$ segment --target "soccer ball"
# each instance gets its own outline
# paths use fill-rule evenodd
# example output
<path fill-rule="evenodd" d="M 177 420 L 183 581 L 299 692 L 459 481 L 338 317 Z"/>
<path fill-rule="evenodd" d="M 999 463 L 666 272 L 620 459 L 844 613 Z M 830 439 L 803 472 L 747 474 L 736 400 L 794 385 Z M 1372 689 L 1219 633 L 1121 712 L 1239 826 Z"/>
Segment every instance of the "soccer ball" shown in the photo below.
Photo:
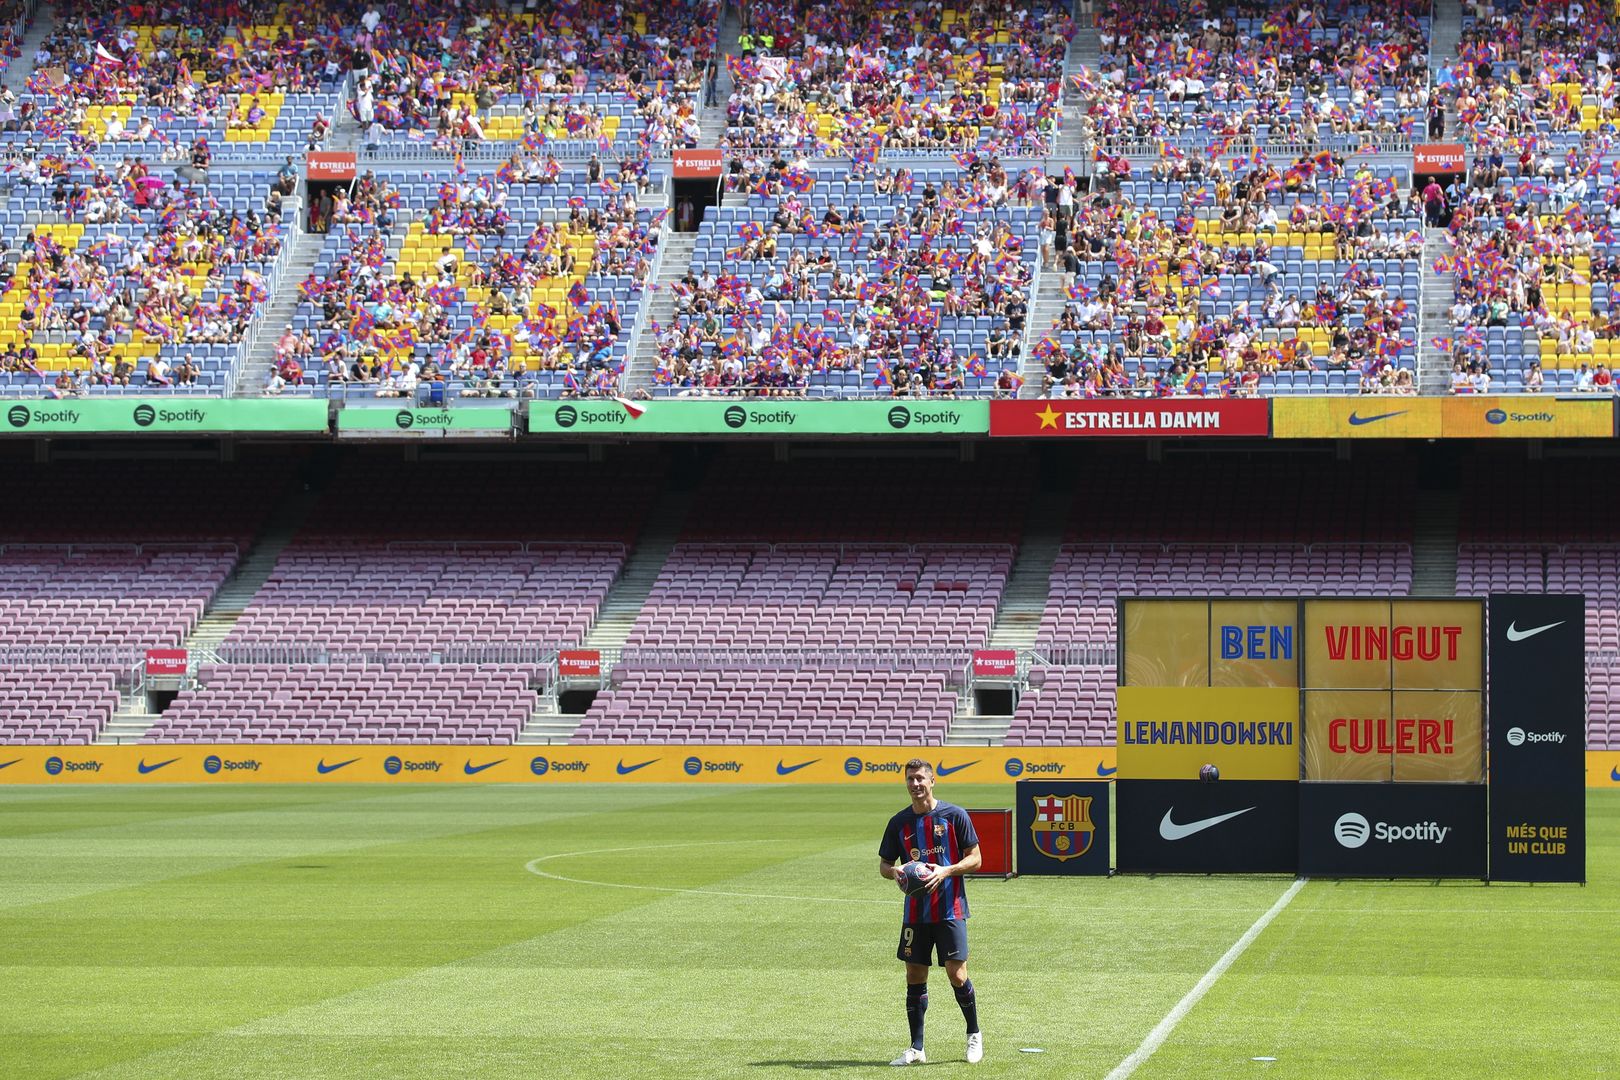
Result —
<path fill-rule="evenodd" d="M 925 863 L 914 861 L 903 864 L 898 869 L 896 879 L 902 889 L 908 896 L 925 890 L 930 878 L 925 872 Z"/>
<path fill-rule="evenodd" d="M 1212 764 L 1205 764 L 1200 768 L 1199 777 L 1202 781 L 1209 782 L 1217 781 L 1220 775 L 1217 767 Z"/>

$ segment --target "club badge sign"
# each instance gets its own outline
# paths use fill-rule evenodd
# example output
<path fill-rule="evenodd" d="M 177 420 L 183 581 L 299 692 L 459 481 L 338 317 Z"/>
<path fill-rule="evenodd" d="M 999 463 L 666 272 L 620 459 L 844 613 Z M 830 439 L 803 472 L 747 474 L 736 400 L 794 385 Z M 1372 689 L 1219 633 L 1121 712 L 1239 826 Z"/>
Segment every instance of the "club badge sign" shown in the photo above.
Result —
<path fill-rule="evenodd" d="M 1021 780 L 1015 786 L 1016 827 L 1019 875 L 1107 875 L 1111 865 L 1108 822 L 1109 784 L 1097 781 Z"/>

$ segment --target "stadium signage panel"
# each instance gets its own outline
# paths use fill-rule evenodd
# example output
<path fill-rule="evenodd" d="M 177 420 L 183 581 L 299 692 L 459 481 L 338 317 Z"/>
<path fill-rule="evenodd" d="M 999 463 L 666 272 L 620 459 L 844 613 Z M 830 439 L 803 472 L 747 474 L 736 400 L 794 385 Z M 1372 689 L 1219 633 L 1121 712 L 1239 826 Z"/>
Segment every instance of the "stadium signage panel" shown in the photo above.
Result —
<path fill-rule="evenodd" d="M 1486 877 L 1486 786 L 1479 784 L 1300 783 L 1298 873 L 1313 876 L 1428 877 Z"/>
<path fill-rule="evenodd" d="M 145 656 L 145 674 L 154 677 L 180 677 L 186 674 L 188 666 L 188 651 L 184 649 L 147 649 Z"/>
<path fill-rule="evenodd" d="M 322 783 L 755 783 L 886 784 L 901 788 L 903 763 L 918 752 L 913 748 L 887 748 L 862 745 L 738 746 L 717 744 L 516 746 L 512 745 L 180 745 L 142 744 L 79 747 L 16 746 L 0 757 L 0 784 L 193 782 Z M 937 748 L 929 752 L 942 782 L 1001 783 L 1010 778 L 1099 779 L 1114 775 L 1116 754 L 1111 746 Z"/>
<path fill-rule="evenodd" d="M 1019 874 L 1035 876 L 1107 875 L 1112 866 L 1109 839 L 1109 785 L 1099 781 L 1059 781 L 1036 779 L 1015 783 L 1015 832 Z"/>
<path fill-rule="evenodd" d="M 977 678 L 1015 678 L 1017 673 L 1017 650 L 997 650 L 976 650 L 973 654 L 973 673 Z"/>
<path fill-rule="evenodd" d="M 308 153 L 306 161 L 306 178 L 313 181 L 345 181 L 354 179 L 357 173 L 357 155 L 352 152 L 324 152 L 319 151 Z"/>
<path fill-rule="evenodd" d="M 1586 764 L 1586 787 L 1593 788 L 1620 789 L 1620 751 L 1588 751 L 1585 756 Z"/>
<path fill-rule="evenodd" d="M 721 149 L 675 149 L 673 160 L 673 176 L 679 179 L 713 179 L 721 176 L 723 169 L 723 158 Z"/>
<path fill-rule="evenodd" d="M 1400 397 L 1336 396 L 1312 397 L 1284 396 L 1272 399 L 1272 433 L 1275 438 L 1346 439 L 1436 438 L 1443 436 L 1442 400 L 1434 398 Z"/>
<path fill-rule="evenodd" d="M 1298 734 L 1298 689 L 1283 687 L 1163 687 L 1121 686 L 1117 692 L 1117 751 L 1121 779 L 1196 780 L 1203 766 L 1213 764 L 1227 780 L 1297 780 L 1299 776 Z"/>
<path fill-rule="evenodd" d="M 1118 847 L 1118 869 L 1125 872 L 1254 873 L 1287 873 L 1295 870 L 1298 859 L 1298 781 L 1221 780 L 1213 782 L 1121 779 L 1117 784 L 1115 834 Z"/>
<path fill-rule="evenodd" d="M 1586 814 L 1583 773 L 1586 766 L 1585 637 L 1585 598 L 1580 595 L 1498 595 L 1487 600 L 1491 663 L 1490 700 L 1490 875 L 1493 880 L 1578 882 L 1585 880 Z M 1614 769 L 1613 781 L 1620 786 L 1620 768 Z"/>
<path fill-rule="evenodd" d="M 325 433 L 328 429 L 327 405 L 324 400 L 242 400 L 196 397 L 174 397 L 157 399 L 99 398 L 76 400 L 31 400 L 0 403 L 5 419 L 0 435 L 134 433 L 177 435 L 200 433 L 219 434 L 239 432 L 278 433 Z"/>
<path fill-rule="evenodd" d="M 847 436 L 959 436 L 987 434 L 989 426 L 989 402 L 972 400 L 948 400 L 919 402 L 839 400 L 807 401 L 761 398 L 742 398 L 719 400 L 665 400 L 631 403 L 609 398 L 529 402 L 528 431 L 532 434 L 595 437 L 624 437 L 680 435 L 786 437 Z"/>
<path fill-rule="evenodd" d="M 1612 397 L 1572 399 L 1551 398 L 1540 395 L 1455 397 L 1440 400 L 1444 436 L 1448 438 L 1609 438 L 1615 434 L 1615 406 Z"/>
<path fill-rule="evenodd" d="M 1331 600 L 1307 600 L 1304 605 L 1305 687 L 1314 689 L 1483 690 L 1484 668 L 1483 608 L 1478 600 Z"/>
<path fill-rule="evenodd" d="M 1460 174 L 1465 171 L 1465 148 L 1463 144 L 1453 143 L 1449 144 L 1418 144 L 1414 146 L 1414 173 L 1425 175 L 1453 173 Z"/>
<path fill-rule="evenodd" d="M 1262 399 L 1173 399 L 998 400 L 990 402 L 990 435 L 998 437 L 1192 437 L 1227 436 L 1267 437 L 1270 433 L 1270 402 Z"/>
<path fill-rule="evenodd" d="M 560 678 L 599 678 L 601 674 L 601 655 L 599 650 L 563 650 L 558 652 L 558 673 Z"/>
<path fill-rule="evenodd" d="M 1309 690 L 1305 692 L 1305 779 L 1330 781 L 1479 782 L 1482 778 L 1484 724 L 1482 694 L 1474 691 Z"/>
<path fill-rule="evenodd" d="M 383 406 L 351 406 L 343 408 L 338 414 L 337 429 L 340 435 L 351 432 L 361 432 L 373 435 L 380 433 L 409 437 L 441 437 L 450 433 L 510 433 L 512 427 L 513 405 L 503 407 L 407 408 Z"/>

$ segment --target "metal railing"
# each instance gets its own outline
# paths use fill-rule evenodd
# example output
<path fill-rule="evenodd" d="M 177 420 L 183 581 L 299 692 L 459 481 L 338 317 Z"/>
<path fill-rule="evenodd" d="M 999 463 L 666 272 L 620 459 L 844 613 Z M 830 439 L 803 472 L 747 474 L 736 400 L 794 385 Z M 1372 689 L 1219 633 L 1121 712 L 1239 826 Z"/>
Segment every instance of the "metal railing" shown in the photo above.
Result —
<path fill-rule="evenodd" d="M 618 393 L 625 394 L 640 387 L 630 385 L 630 377 L 636 361 L 642 339 L 651 321 L 651 310 L 657 295 L 653 287 L 660 282 L 664 259 L 673 231 L 673 177 L 666 177 L 663 186 L 663 207 L 665 214 L 652 262 L 640 284 L 641 298 L 627 344 L 626 358 L 617 382 Z M 645 385 L 651 387 L 653 372 L 648 371 Z"/>
<path fill-rule="evenodd" d="M 282 279 L 299 239 L 304 235 L 301 197 L 294 196 L 283 200 L 281 221 L 282 243 L 267 275 L 267 297 L 250 320 L 241 342 L 239 360 L 226 371 L 223 387 L 223 397 L 235 396 L 238 382 L 255 353 L 262 335 L 268 333 L 270 308 L 279 291 L 286 284 Z"/>

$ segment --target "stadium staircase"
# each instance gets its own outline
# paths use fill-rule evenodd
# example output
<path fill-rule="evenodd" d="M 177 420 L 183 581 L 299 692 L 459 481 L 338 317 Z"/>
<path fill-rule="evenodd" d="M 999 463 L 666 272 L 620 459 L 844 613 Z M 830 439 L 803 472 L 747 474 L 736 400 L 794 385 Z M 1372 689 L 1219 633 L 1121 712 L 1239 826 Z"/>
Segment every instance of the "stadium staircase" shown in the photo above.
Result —
<path fill-rule="evenodd" d="M 1088 156 L 1081 130 L 1080 93 L 1070 77 L 1079 73 L 1083 66 L 1096 73 L 1101 64 L 1101 51 L 1100 38 L 1094 24 L 1083 25 L 1077 16 L 1075 35 L 1070 42 L 1065 65 L 1065 76 L 1060 98 L 1061 123 L 1053 153 L 1053 171 L 1057 171 L 1065 164 L 1074 163 L 1077 172 L 1082 171 L 1079 166 L 1086 163 Z"/>
<path fill-rule="evenodd" d="M 1461 6 L 1459 0 L 1433 0 L 1430 37 L 1429 64 L 1431 73 L 1435 73 L 1456 59 L 1457 49 L 1461 34 Z M 1447 106 L 1447 136 L 1455 134 L 1453 127 L 1456 113 Z"/>
<path fill-rule="evenodd" d="M 1459 498 L 1457 491 L 1423 489 L 1417 502 L 1414 521 L 1412 593 L 1417 596 L 1452 596 L 1456 594 L 1458 553 Z"/>
<path fill-rule="evenodd" d="M 301 489 L 290 493 L 272 512 L 256 542 L 212 599 L 201 618 L 186 639 L 185 646 L 194 662 L 210 655 L 222 643 L 271 573 L 280 554 L 306 518 L 318 499 L 319 491 Z M 118 708 L 97 740 L 104 743 L 128 743 L 140 741 L 160 716 L 149 710 L 144 688 L 138 687 L 133 691 L 123 694 Z"/>
<path fill-rule="evenodd" d="M 1425 227 L 1418 349 L 1419 363 L 1418 378 L 1420 393 L 1427 395 L 1443 395 L 1449 391 L 1449 375 L 1451 363 L 1447 352 L 1433 344 L 1435 338 L 1449 338 L 1452 334 L 1449 311 L 1454 299 L 1455 273 L 1440 273 L 1435 270 L 1435 260 L 1451 255 L 1452 247 L 1446 229 Z"/>
<path fill-rule="evenodd" d="M 674 292 L 672 287 L 685 273 L 691 264 L 698 234 L 666 231 L 659 242 L 664 246 L 657 283 L 658 287 L 649 300 L 648 322 L 642 328 L 621 381 L 621 391 L 628 394 L 641 390 L 650 390 L 654 384 L 654 374 L 658 357 L 658 341 L 652 325 L 666 326 L 674 321 Z"/>
<path fill-rule="evenodd" d="M 735 53 L 740 32 L 740 20 L 734 6 L 727 4 L 719 30 L 716 58 L 719 65 L 714 104 L 702 108 L 699 117 L 701 132 L 698 145 L 707 148 L 721 146 L 726 127 L 727 102 L 734 89 L 734 82 L 726 59 Z"/>
<path fill-rule="evenodd" d="M 690 507 L 690 492 L 666 488 L 657 505 L 653 508 L 621 573 L 609 591 L 581 647 L 616 654 L 623 647 L 669 555 L 679 537 Z M 520 744 L 567 743 L 583 718 L 576 714 L 561 714 L 555 694 L 541 695 L 530 717 L 515 741 Z"/>
<path fill-rule="evenodd" d="M 1040 397 L 1046 370 L 1044 364 L 1034 356 L 1034 347 L 1051 329 L 1060 317 L 1067 303 L 1067 298 L 1061 269 L 1055 266 L 1039 273 L 1026 321 L 1025 331 L 1021 345 L 1020 372 L 1023 382 L 1018 394 L 1018 398 L 1035 399 Z"/>
<path fill-rule="evenodd" d="M 1012 649 L 1024 652 L 1034 648 L 1050 588 L 1050 574 L 1064 538 L 1073 495 L 1041 492 L 1031 500 L 1021 541 L 986 647 L 992 649 Z M 977 715 L 972 694 L 966 695 L 946 735 L 945 745 L 1001 745 L 1012 719 L 1011 715 Z"/>
<path fill-rule="evenodd" d="M 20 99 L 24 96 L 29 78 L 34 70 L 34 56 L 41 44 L 55 31 L 57 24 L 56 12 L 54 3 L 35 3 L 30 23 L 20 44 L 18 57 L 10 62 L 1 84 Z"/>
<path fill-rule="evenodd" d="M 302 299 L 299 286 L 315 267 L 326 238 L 324 234 L 305 232 L 300 224 L 290 233 L 292 250 L 278 280 L 266 314 L 266 324 L 259 333 L 236 381 L 233 397 L 257 397 L 262 395 L 275 359 L 276 342 L 283 330 L 291 324 L 296 310 Z M 397 256 L 407 225 L 389 239 L 389 256 Z"/>

